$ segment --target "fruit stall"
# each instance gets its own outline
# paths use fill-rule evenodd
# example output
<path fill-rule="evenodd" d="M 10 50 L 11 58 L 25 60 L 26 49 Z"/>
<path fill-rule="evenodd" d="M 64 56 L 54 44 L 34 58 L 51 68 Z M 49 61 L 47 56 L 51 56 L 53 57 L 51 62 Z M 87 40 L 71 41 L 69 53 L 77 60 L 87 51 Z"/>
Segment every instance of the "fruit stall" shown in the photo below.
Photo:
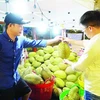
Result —
<path fill-rule="evenodd" d="M 22 79 L 27 83 L 32 90 L 32 92 L 29 98 L 29 100 L 84 100 L 84 75 L 80 72 L 73 70 L 71 65 L 68 64 L 63 61 L 68 60 L 74 63 L 78 61 L 84 51 L 84 47 L 82 47 L 79 45 L 75 45 L 67 43 L 61 41 L 59 44 L 51 45 L 53 46 L 48 46 L 41 48 L 28 48 L 23 49 L 22 57 L 21 58 L 20 63 L 17 70 Z M 21 15 L 25 21 L 29 22 L 31 22 L 24 25 L 23 26 L 23 30 L 21 35 L 22 35 L 30 39 L 38 40 L 47 39 L 52 39 L 58 35 L 62 35 L 69 38 L 77 40 L 84 40 L 89 39 L 83 32 L 85 27 L 81 27 L 79 23 L 80 19 L 80 18 L 86 11 L 93 10 L 99 10 L 100 8 L 100 0 L 0 0 L 0 34 L 2 34 L 5 29 L 4 25 L 5 27 L 4 19 L 7 14 L 11 12 Z M 95 26 L 95 24 L 91 24 L 90 26 Z"/>
<path fill-rule="evenodd" d="M 77 72 L 73 70 L 72 69 L 70 65 L 63 63 L 64 59 L 67 59 L 73 62 L 77 62 L 80 56 L 75 52 L 72 50 L 68 44 L 62 42 L 57 45 L 53 46 L 48 46 L 44 48 L 39 48 L 35 53 L 34 51 L 28 52 L 27 60 L 26 58 L 24 62 L 18 66 L 18 71 L 20 75 L 28 84 L 31 87 L 32 91 L 30 98 L 32 100 L 82 100 L 83 95 L 84 93 L 84 89 L 82 73 L 78 72 Z"/>

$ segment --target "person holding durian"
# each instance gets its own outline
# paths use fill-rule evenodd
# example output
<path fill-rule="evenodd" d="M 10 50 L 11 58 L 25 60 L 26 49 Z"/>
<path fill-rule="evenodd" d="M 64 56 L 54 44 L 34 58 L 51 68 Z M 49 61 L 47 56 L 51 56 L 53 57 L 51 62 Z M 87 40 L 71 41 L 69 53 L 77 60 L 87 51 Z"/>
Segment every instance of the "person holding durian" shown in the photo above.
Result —
<path fill-rule="evenodd" d="M 19 63 L 22 55 L 22 52 L 23 48 L 36 47 L 45 47 L 49 45 L 56 44 L 54 43 L 59 43 L 60 40 L 61 42 L 61 36 L 58 36 L 53 39 L 45 40 L 32 40 L 27 38 L 23 36 L 20 36 L 22 32 L 23 28 L 23 24 L 27 24 L 29 22 L 25 22 L 22 17 L 16 14 L 12 13 L 8 13 L 5 17 L 4 19 L 5 25 L 5 31 L 1 34 L 0 35 L 0 100 L 18 100 L 21 96 L 22 100 L 28 100 L 29 97 L 31 93 L 31 89 L 30 88 L 27 84 L 20 76 L 17 70 L 18 66 Z"/>
<path fill-rule="evenodd" d="M 85 48 L 84 52 L 77 62 L 74 63 L 68 60 L 64 60 L 64 63 L 70 64 L 73 69 L 74 70 L 83 72 L 84 76 L 84 85 L 85 83 L 84 88 L 85 89 L 84 98 L 86 100 L 100 100 L 100 11 L 96 10 L 90 10 L 92 11 L 88 11 L 83 14 L 80 19 L 80 23 L 84 28 L 84 32 L 88 38 L 90 38 L 90 40 L 88 40 L 87 44 L 85 44 Z M 80 41 L 74 40 L 67 38 L 63 40 L 66 42 L 67 42 L 81 45 L 82 47 L 84 39 L 83 41 Z"/>

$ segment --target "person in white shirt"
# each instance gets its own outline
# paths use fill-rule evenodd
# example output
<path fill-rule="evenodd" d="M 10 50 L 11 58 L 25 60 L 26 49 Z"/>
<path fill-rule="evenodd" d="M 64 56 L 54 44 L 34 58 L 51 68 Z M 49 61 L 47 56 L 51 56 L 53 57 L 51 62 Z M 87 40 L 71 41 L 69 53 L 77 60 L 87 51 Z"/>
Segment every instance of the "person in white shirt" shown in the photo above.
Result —
<path fill-rule="evenodd" d="M 88 11 L 83 14 L 80 19 L 80 25 L 81 23 L 84 27 L 84 32 L 89 39 L 90 37 L 90 39 L 87 43 L 86 45 L 85 43 L 85 50 L 84 52 L 78 61 L 79 62 L 74 63 L 68 60 L 65 60 L 65 63 L 67 63 L 71 65 L 74 70 L 83 72 L 84 76 L 84 82 L 85 86 L 84 84 L 85 89 L 84 98 L 86 100 L 100 100 L 100 82 L 99 84 L 100 80 L 100 11 L 96 10 L 90 10 L 92 11 Z M 67 39 L 63 40 L 71 43 L 71 42 L 77 43 L 78 41 L 79 45 L 83 45 L 83 41 L 72 40 L 72 41 L 70 39 L 66 38 Z"/>

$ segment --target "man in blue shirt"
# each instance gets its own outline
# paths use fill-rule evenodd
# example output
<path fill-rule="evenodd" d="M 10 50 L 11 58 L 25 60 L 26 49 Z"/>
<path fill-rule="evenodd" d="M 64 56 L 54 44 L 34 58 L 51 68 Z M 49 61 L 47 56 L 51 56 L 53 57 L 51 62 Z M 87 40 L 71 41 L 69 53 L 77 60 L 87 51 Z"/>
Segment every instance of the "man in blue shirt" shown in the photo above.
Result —
<path fill-rule="evenodd" d="M 5 22 L 6 29 L 4 33 L 2 34 L 0 34 L 0 100 L 14 100 L 14 98 L 17 98 L 22 97 L 22 100 L 28 100 L 29 96 L 30 96 L 31 90 L 27 84 L 26 84 L 24 80 L 21 79 L 17 71 L 17 68 L 21 58 L 23 48 L 34 47 L 44 47 L 48 45 L 50 45 L 54 43 L 58 43 L 61 39 L 61 37 L 57 37 L 53 39 L 47 40 L 31 40 L 27 38 L 23 37 L 25 36 L 20 36 L 21 33 L 23 28 L 22 25 L 25 24 L 26 24 L 21 17 L 15 14 L 11 13 L 9 13 L 5 18 L 4 22 Z"/>

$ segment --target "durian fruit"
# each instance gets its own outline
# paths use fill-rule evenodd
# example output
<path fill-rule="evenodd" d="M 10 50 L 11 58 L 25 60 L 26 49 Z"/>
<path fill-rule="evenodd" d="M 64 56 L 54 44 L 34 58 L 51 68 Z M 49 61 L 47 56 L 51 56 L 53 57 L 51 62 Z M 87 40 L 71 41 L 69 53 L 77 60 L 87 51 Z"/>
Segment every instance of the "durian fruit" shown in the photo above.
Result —
<path fill-rule="evenodd" d="M 50 72 L 49 68 L 45 67 L 46 68 L 42 68 L 41 75 L 44 80 L 51 78 L 53 75 L 51 71 Z"/>
<path fill-rule="evenodd" d="M 47 53 L 51 54 L 52 53 L 54 52 L 54 48 L 51 46 L 46 46 L 48 47 L 44 48 L 44 52 Z"/>
<path fill-rule="evenodd" d="M 55 85 L 54 84 L 53 90 L 53 94 L 58 97 L 62 92 L 61 88 L 59 88 Z"/>
<path fill-rule="evenodd" d="M 38 54 L 41 56 L 44 56 L 45 54 L 43 50 L 38 50 L 37 53 Z"/>
<path fill-rule="evenodd" d="M 29 83 L 32 84 L 40 84 L 42 80 L 43 83 L 43 79 L 38 75 L 32 72 L 29 74 L 25 75 L 24 80 Z"/>
<path fill-rule="evenodd" d="M 60 42 L 58 46 L 58 51 L 59 57 L 63 58 L 64 59 L 68 58 L 70 54 L 71 50 L 70 52 L 70 48 L 67 43 L 63 42 Z"/>

